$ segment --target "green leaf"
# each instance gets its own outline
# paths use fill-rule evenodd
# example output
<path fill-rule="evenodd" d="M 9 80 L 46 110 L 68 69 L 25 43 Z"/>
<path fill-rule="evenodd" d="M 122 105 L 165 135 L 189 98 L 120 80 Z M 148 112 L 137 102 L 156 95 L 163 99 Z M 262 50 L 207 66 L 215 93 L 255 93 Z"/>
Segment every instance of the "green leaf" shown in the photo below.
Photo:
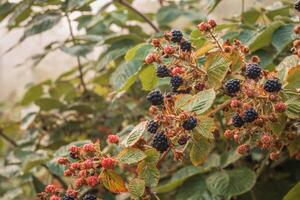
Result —
<path fill-rule="evenodd" d="M 8 27 L 13 27 L 18 25 L 18 24 L 26 19 L 30 16 L 31 9 L 30 8 L 33 2 L 33 0 L 25 0 L 21 2 L 16 6 L 16 7 L 12 15 L 11 16 L 8 21 Z"/>
<path fill-rule="evenodd" d="M 289 69 L 297 66 L 299 62 L 299 58 L 295 55 L 291 55 L 293 56 L 288 56 L 283 59 L 283 60 L 276 68 L 278 72 L 278 76 L 281 81 L 282 82 L 286 81 L 285 80 Z"/>
<path fill-rule="evenodd" d="M 49 91 L 50 94 L 53 98 L 58 99 L 64 96 L 66 96 L 70 93 L 75 93 L 76 91 L 76 90 L 73 85 L 69 82 L 65 81 L 59 81 L 55 83 L 55 87 L 51 88 Z"/>
<path fill-rule="evenodd" d="M 146 131 L 146 126 L 147 122 L 142 122 L 140 123 L 136 126 L 135 127 L 128 135 L 128 136 L 125 141 L 125 145 L 126 147 L 133 146 L 142 136 Z"/>
<path fill-rule="evenodd" d="M 57 100 L 58 99 L 48 98 L 40 98 L 35 101 L 35 104 L 40 107 L 41 110 L 48 111 L 54 109 L 60 109 L 64 107 L 64 104 Z"/>
<path fill-rule="evenodd" d="M 300 182 L 298 182 L 294 187 L 290 189 L 288 193 L 284 196 L 283 200 L 295 200 L 299 199 L 300 193 Z"/>
<path fill-rule="evenodd" d="M 226 192 L 228 192 L 228 188 L 230 184 L 230 178 L 227 172 L 225 171 L 218 171 L 216 172 L 211 174 L 207 177 L 206 182 L 207 185 L 209 190 L 213 193 L 224 196 L 227 195 L 229 196 L 230 194 Z"/>
<path fill-rule="evenodd" d="M 28 89 L 20 103 L 21 103 L 22 106 L 26 106 L 38 99 L 43 95 L 43 85 L 41 84 L 33 86 L 32 87 Z"/>
<path fill-rule="evenodd" d="M 150 164 L 144 161 L 140 162 L 138 165 L 137 171 L 138 169 L 138 176 L 139 178 L 144 180 L 145 181 L 145 185 L 149 187 L 153 187 L 157 186 L 160 177 L 160 173 L 155 164 Z"/>
<path fill-rule="evenodd" d="M 40 152 L 42 153 L 37 153 L 33 154 L 29 157 L 28 157 L 23 161 L 22 165 L 22 169 L 23 173 L 27 173 L 33 168 L 40 165 L 40 164 L 44 163 L 49 160 L 49 158 L 47 154 L 45 153 L 47 152 Z"/>
<path fill-rule="evenodd" d="M 194 166 L 186 166 L 177 171 L 172 177 L 170 181 L 162 185 L 160 185 L 154 190 L 159 193 L 164 193 L 169 192 L 173 190 L 182 184 L 183 184 L 183 182 L 189 178 L 198 174 L 202 173 L 203 171 L 202 169 Z"/>
<path fill-rule="evenodd" d="M 214 139 L 214 135 L 212 133 L 215 128 L 215 124 L 213 118 L 205 117 L 200 117 L 199 120 L 198 126 L 196 127 L 194 131 L 201 134 L 204 137 L 210 139 Z"/>
<path fill-rule="evenodd" d="M 142 44 L 139 44 L 135 46 L 128 50 L 124 57 L 127 62 L 128 62 L 134 59 L 137 54 L 137 50 L 146 46 L 149 46 L 150 49 L 150 47 L 149 44 L 145 43 L 140 43 Z"/>
<path fill-rule="evenodd" d="M 2 2 L 4 3 L 0 3 L 0 22 L 8 16 L 15 8 L 16 4 L 8 2 Z"/>
<path fill-rule="evenodd" d="M 212 105 L 216 96 L 214 89 L 208 89 L 210 90 L 205 90 L 200 92 L 195 95 L 179 95 L 175 103 L 175 107 L 183 110 L 189 112 L 194 112 L 198 114 L 199 115 L 203 113 L 209 109 Z"/>
<path fill-rule="evenodd" d="M 97 68 L 99 70 L 106 66 L 106 65 L 110 63 L 110 62 L 122 57 L 126 52 L 128 49 L 127 45 L 126 47 L 118 48 L 113 50 L 109 50 L 103 54 L 101 56 L 98 61 Z"/>
<path fill-rule="evenodd" d="M 195 46 L 197 49 L 203 46 L 207 41 L 206 37 L 205 36 L 202 32 L 199 31 L 199 29 L 197 29 L 193 30 L 190 34 L 190 40 L 193 46 Z"/>
<path fill-rule="evenodd" d="M 246 24 L 255 24 L 259 17 L 260 17 L 261 13 L 261 12 L 256 9 L 256 8 L 252 8 L 243 13 L 242 18 L 243 18 L 243 22 Z"/>
<path fill-rule="evenodd" d="M 160 154 L 156 149 L 152 148 L 150 149 L 145 150 L 146 158 L 145 157 L 144 161 L 151 164 L 155 164 L 159 161 L 160 157 Z"/>
<path fill-rule="evenodd" d="M 296 98 L 290 99 L 284 103 L 288 106 L 287 107 L 286 113 L 289 118 L 293 119 L 297 119 L 299 118 L 300 108 L 300 99 L 299 94 L 297 100 Z"/>
<path fill-rule="evenodd" d="M 205 200 L 204 195 L 205 192 L 207 188 L 204 176 L 203 175 L 199 175 L 191 178 L 184 182 L 184 184 L 179 188 L 177 193 L 176 196 L 176 200 Z"/>
<path fill-rule="evenodd" d="M 0 176 L 7 178 L 10 178 L 19 176 L 21 171 L 20 168 L 20 166 L 18 165 L 8 165 L 6 166 L 1 166 L 0 169 Z"/>
<path fill-rule="evenodd" d="M 267 46 L 271 43 L 273 34 L 277 29 L 283 25 L 283 23 L 279 21 L 274 21 L 276 22 L 273 22 L 269 25 L 268 25 L 263 29 L 256 33 L 255 35 L 247 44 L 251 52 L 255 52 L 255 51 Z"/>
<path fill-rule="evenodd" d="M 287 121 L 287 117 L 283 114 L 281 114 L 278 118 L 276 122 L 270 122 L 269 124 L 271 128 L 273 133 L 278 137 L 281 135 L 284 130 L 286 126 Z"/>
<path fill-rule="evenodd" d="M 207 69 L 208 82 L 211 87 L 217 88 L 221 86 L 222 82 L 226 75 L 232 62 L 224 53 L 216 52 L 218 53 L 212 53 L 208 55 L 205 61 L 204 67 Z"/>
<path fill-rule="evenodd" d="M 192 137 L 193 138 L 192 142 L 192 147 L 190 153 L 190 159 L 193 164 L 193 165 L 197 166 L 205 162 L 212 148 L 212 145 L 208 139 L 203 137 L 200 133 L 194 133 Z"/>
<path fill-rule="evenodd" d="M 121 151 L 118 155 L 117 158 L 121 163 L 126 164 L 131 164 L 136 163 L 142 160 L 146 157 L 146 155 L 142 150 L 135 148 L 129 147 L 131 148 L 126 148 Z"/>
<path fill-rule="evenodd" d="M 133 178 L 135 179 L 130 180 L 128 185 L 128 189 L 133 199 L 137 199 L 143 195 L 145 190 L 145 181 L 137 178 Z"/>
<path fill-rule="evenodd" d="M 289 44 L 291 44 L 296 37 L 293 31 L 294 26 L 293 24 L 289 24 L 287 25 L 281 26 L 280 28 L 275 31 L 272 37 L 272 44 L 276 49 L 279 52 L 283 51 Z"/>
<path fill-rule="evenodd" d="M 155 16 L 156 16 L 156 19 L 160 27 L 161 26 L 166 26 L 170 23 L 177 19 L 181 14 L 182 16 L 182 11 L 174 4 L 172 4 L 168 6 L 164 6 L 159 9 Z"/>
<path fill-rule="evenodd" d="M 36 176 L 32 175 L 32 183 L 36 193 L 40 193 L 43 192 L 46 186 L 43 182 L 39 180 Z"/>
<path fill-rule="evenodd" d="M 224 168 L 240 159 L 243 156 L 235 151 L 237 150 L 231 150 L 229 151 L 224 152 L 221 156 L 221 166 Z"/>
<path fill-rule="evenodd" d="M 23 190 L 20 188 L 15 188 L 17 189 L 13 189 L 9 190 L 2 195 L 2 197 L 0 197 L 0 200 L 13 200 L 17 199 L 17 196 L 19 200 L 21 198 L 19 197 L 23 194 Z"/>
<path fill-rule="evenodd" d="M 35 15 L 27 25 L 26 25 L 24 34 L 20 40 L 22 41 L 26 39 L 26 38 L 43 32 L 50 29 L 56 25 L 60 20 L 61 18 L 61 14 L 53 12 L 45 12 L 47 13 L 39 14 Z"/>
<path fill-rule="evenodd" d="M 76 57 L 81 56 L 85 56 L 93 50 L 93 46 L 91 45 L 82 44 L 78 44 L 70 47 L 63 46 L 62 45 L 61 50 L 64 52 L 68 54 Z"/>
<path fill-rule="evenodd" d="M 283 87 L 286 89 L 296 89 L 300 88 L 300 78 L 299 80 L 300 74 L 300 65 L 296 65 L 298 66 L 289 69 L 285 80 L 287 84 Z"/>
<path fill-rule="evenodd" d="M 153 90 L 152 89 L 156 86 L 158 79 L 156 75 L 156 70 L 154 66 L 155 65 L 149 65 L 140 72 L 139 77 L 141 81 L 143 89 L 147 91 Z"/>

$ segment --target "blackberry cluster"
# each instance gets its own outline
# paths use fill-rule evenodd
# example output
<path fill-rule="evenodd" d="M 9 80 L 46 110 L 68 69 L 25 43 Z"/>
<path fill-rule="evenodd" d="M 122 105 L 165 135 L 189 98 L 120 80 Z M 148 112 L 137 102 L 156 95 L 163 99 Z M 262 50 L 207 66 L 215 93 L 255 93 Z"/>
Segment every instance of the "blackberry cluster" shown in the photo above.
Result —
<path fill-rule="evenodd" d="M 186 130 L 190 130 L 194 129 L 197 125 L 197 119 L 195 117 L 191 116 L 183 122 L 182 127 Z"/>
<path fill-rule="evenodd" d="M 183 80 L 180 76 L 176 75 L 177 76 L 173 76 L 170 81 L 171 86 L 173 90 L 177 90 L 183 83 Z"/>
<path fill-rule="evenodd" d="M 169 148 L 169 141 L 167 137 L 168 136 L 165 136 L 163 132 L 158 132 L 160 133 L 155 134 L 152 144 L 153 147 L 157 150 L 161 152 L 161 153 L 165 151 Z"/>
<path fill-rule="evenodd" d="M 74 200 L 76 199 L 72 196 L 66 195 L 64 195 L 62 199 L 63 200 Z"/>
<path fill-rule="evenodd" d="M 258 115 L 258 113 L 254 110 L 256 109 L 250 108 L 246 110 L 243 115 L 243 120 L 246 122 L 250 122 L 248 123 L 255 121 L 257 119 Z"/>
<path fill-rule="evenodd" d="M 271 80 L 267 80 L 264 85 L 264 90 L 268 92 L 279 92 L 281 90 L 282 84 L 278 81 L 280 80 L 274 79 L 269 79 Z"/>
<path fill-rule="evenodd" d="M 163 97 L 162 93 L 158 90 L 153 90 L 155 91 L 151 91 L 147 96 L 147 100 L 153 105 L 159 105 L 163 104 L 164 97 Z"/>
<path fill-rule="evenodd" d="M 168 77 L 170 76 L 170 72 L 168 68 L 166 66 L 162 65 L 161 65 L 157 67 L 156 73 L 157 77 L 164 78 L 164 77 Z"/>
<path fill-rule="evenodd" d="M 171 32 L 172 36 L 171 41 L 174 42 L 180 42 L 182 40 L 183 36 L 182 32 L 178 30 L 174 30 Z"/>
<path fill-rule="evenodd" d="M 97 197 L 95 195 L 91 194 L 87 194 L 81 199 L 84 200 L 97 200 Z"/>
<path fill-rule="evenodd" d="M 225 84 L 225 90 L 228 95 L 232 96 L 239 91 L 240 91 L 240 80 L 236 79 L 232 79 L 228 80 Z"/>
<path fill-rule="evenodd" d="M 300 0 L 299 0 L 295 3 L 294 7 L 296 10 L 300 12 Z"/>
<path fill-rule="evenodd" d="M 156 133 L 159 127 L 159 123 L 156 121 L 152 120 L 148 122 L 147 125 L 147 131 L 154 134 Z"/>
<path fill-rule="evenodd" d="M 244 125 L 244 121 L 242 117 L 237 113 L 235 113 L 232 118 L 232 122 L 233 126 L 238 127 L 242 127 Z"/>
<path fill-rule="evenodd" d="M 190 42 L 188 41 L 182 41 L 184 42 L 180 43 L 180 49 L 183 51 L 190 52 L 192 47 Z"/>
<path fill-rule="evenodd" d="M 254 63 L 249 63 L 251 64 L 247 64 L 245 73 L 246 77 L 250 78 L 251 79 L 257 79 L 261 74 L 261 68 L 258 64 Z"/>

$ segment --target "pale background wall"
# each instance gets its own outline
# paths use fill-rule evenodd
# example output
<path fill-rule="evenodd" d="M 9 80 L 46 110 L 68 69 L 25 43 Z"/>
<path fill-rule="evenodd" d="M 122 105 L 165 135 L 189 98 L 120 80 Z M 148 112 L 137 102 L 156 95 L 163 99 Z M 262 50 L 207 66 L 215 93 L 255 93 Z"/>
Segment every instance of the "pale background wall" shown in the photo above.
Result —
<path fill-rule="evenodd" d="M 64 40 L 69 34 L 65 18 L 55 27 L 47 32 L 31 37 L 26 40 L 11 52 L 5 55 L 0 57 L 0 101 L 9 101 L 14 100 L 22 95 L 25 87 L 28 83 L 37 82 L 51 78 L 54 78 L 70 67 L 76 64 L 75 58 L 61 52 L 62 51 L 57 51 L 50 54 L 40 63 L 38 67 L 33 69 L 29 67 L 30 63 L 25 64 L 20 67 L 15 67 L 16 65 L 24 62 L 29 57 L 34 54 L 41 52 L 44 46 L 55 40 Z M 216 9 L 213 17 L 220 21 L 225 17 L 231 16 L 240 12 L 241 4 L 241 0 L 224 0 Z M 9 32 L 5 29 L 5 22 L 0 24 L 0 55 L 6 50 L 18 41 L 24 30 L 16 30 Z M 134 0 L 134 6 L 143 12 L 155 11 L 160 7 L 157 0 Z M 95 10 L 108 1 L 109 0 L 100 0 L 92 6 Z M 246 7 L 248 8 L 254 5 L 254 0 L 246 0 Z M 73 24 L 75 28 L 77 24 Z M 269 3 L 274 1 L 270 0 Z"/>

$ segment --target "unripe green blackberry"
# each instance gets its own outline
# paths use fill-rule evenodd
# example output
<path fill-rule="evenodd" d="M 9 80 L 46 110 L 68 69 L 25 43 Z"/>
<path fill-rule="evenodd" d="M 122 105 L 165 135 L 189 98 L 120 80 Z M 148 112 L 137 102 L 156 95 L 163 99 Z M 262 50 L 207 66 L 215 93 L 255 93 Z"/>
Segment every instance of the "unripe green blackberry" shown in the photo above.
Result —
<path fill-rule="evenodd" d="M 64 195 L 62 199 L 63 200 L 74 200 L 76 199 L 72 196 L 66 195 Z"/>
<path fill-rule="evenodd" d="M 156 121 L 152 120 L 148 122 L 147 125 L 147 131 L 153 134 L 155 134 L 157 131 L 159 127 L 159 123 Z"/>
<path fill-rule="evenodd" d="M 248 77 L 250 79 L 258 79 L 256 78 L 260 77 L 261 73 L 261 68 L 258 64 L 254 63 L 249 63 L 251 64 L 247 64 L 245 73 L 246 77 Z"/>
<path fill-rule="evenodd" d="M 270 79 L 266 81 L 264 85 L 264 90 L 267 92 L 279 92 L 281 90 L 282 84 L 278 81 L 280 80 L 274 79 Z"/>
<path fill-rule="evenodd" d="M 173 76 L 170 81 L 171 87 L 175 90 L 176 90 L 183 84 L 183 80 L 180 76 L 176 75 L 177 76 Z"/>
<path fill-rule="evenodd" d="M 188 41 L 184 41 L 180 43 L 180 48 L 181 50 L 186 52 L 190 52 L 192 47 L 190 42 Z"/>
<path fill-rule="evenodd" d="M 162 93 L 158 90 L 154 90 L 150 92 L 147 96 L 147 100 L 153 105 L 159 105 L 163 104 L 164 97 L 163 97 Z"/>
<path fill-rule="evenodd" d="M 244 121 L 242 117 L 237 113 L 235 113 L 232 118 L 232 122 L 233 126 L 238 127 L 242 127 L 244 125 Z"/>
<path fill-rule="evenodd" d="M 170 33 L 172 34 L 171 41 L 174 42 L 180 42 L 182 40 L 183 36 L 182 32 L 179 30 L 174 30 Z"/>
<path fill-rule="evenodd" d="M 298 11 L 300 12 L 300 0 L 299 0 L 294 4 L 294 8 Z"/>
<path fill-rule="evenodd" d="M 194 129 L 197 125 L 197 118 L 193 117 L 194 116 L 190 116 L 183 122 L 182 127 L 186 130 L 190 130 Z"/>
<path fill-rule="evenodd" d="M 97 200 L 97 197 L 95 195 L 91 194 L 87 194 L 81 199 L 84 200 Z"/>
<path fill-rule="evenodd" d="M 232 79 L 228 80 L 225 84 L 225 91 L 228 95 L 232 96 L 239 91 L 240 91 L 240 80 L 236 79 Z"/>
<path fill-rule="evenodd" d="M 243 114 L 243 120 L 246 122 L 251 122 L 255 121 L 258 117 L 258 113 L 256 112 L 254 108 L 250 108 L 246 110 Z"/>
<path fill-rule="evenodd" d="M 157 150 L 162 153 L 162 152 L 166 151 L 169 147 L 169 141 L 167 137 L 163 132 L 159 132 L 154 135 L 154 140 L 153 138 L 152 146 Z"/>
<path fill-rule="evenodd" d="M 157 77 L 161 78 L 168 77 L 170 76 L 170 72 L 168 68 L 167 67 L 163 65 L 159 65 L 156 70 L 156 73 Z"/>

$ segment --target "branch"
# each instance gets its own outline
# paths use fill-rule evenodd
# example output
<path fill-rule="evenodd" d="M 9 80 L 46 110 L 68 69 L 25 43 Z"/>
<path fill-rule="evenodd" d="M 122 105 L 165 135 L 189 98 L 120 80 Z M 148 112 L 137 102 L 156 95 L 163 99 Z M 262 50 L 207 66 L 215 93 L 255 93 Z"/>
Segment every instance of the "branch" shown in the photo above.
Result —
<path fill-rule="evenodd" d="M 80 81 L 84 91 L 87 91 L 85 81 L 84 83 L 83 67 L 79 56 L 75 56 L 77 57 L 77 62 L 78 66 L 79 74 Z M 67 12 L 66 11 L 65 15 L 67 19 L 68 23 L 68 25 L 71 37 L 74 45 L 78 44 L 76 42 L 76 41 L 73 31 L 70 18 Z"/>
<path fill-rule="evenodd" d="M 18 146 L 17 143 L 10 138 L 4 134 L 2 129 L 0 129 L 0 136 L 14 147 L 17 147 Z"/>
<path fill-rule="evenodd" d="M 228 100 L 223 103 L 219 105 L 214 109 L 207 113 L 206 116 L 208 117 L 223 109 L 230 104 L 230 100 Z"/>
<path fill-rule="evenodd" d="M 154 25 L 149 18 L 139 11 L 133 7 L 132 6 L 132 5 L 125 0 L 119 0 L 119 3 L 127 7 L 133 11 L 146 21 L 154 30 L 157 34 L 158 33 L 160 32 L 159 28 Z"/>
<path fill-rule="evenodd" d="M 172 148 L 168 148 L 168 150 L 163 153 L 161 157 L 157 163 L 156 167 L 157 165 L 157 168 L 160 168 L 161 163 L 165 158 L 171 149 Z"/>

